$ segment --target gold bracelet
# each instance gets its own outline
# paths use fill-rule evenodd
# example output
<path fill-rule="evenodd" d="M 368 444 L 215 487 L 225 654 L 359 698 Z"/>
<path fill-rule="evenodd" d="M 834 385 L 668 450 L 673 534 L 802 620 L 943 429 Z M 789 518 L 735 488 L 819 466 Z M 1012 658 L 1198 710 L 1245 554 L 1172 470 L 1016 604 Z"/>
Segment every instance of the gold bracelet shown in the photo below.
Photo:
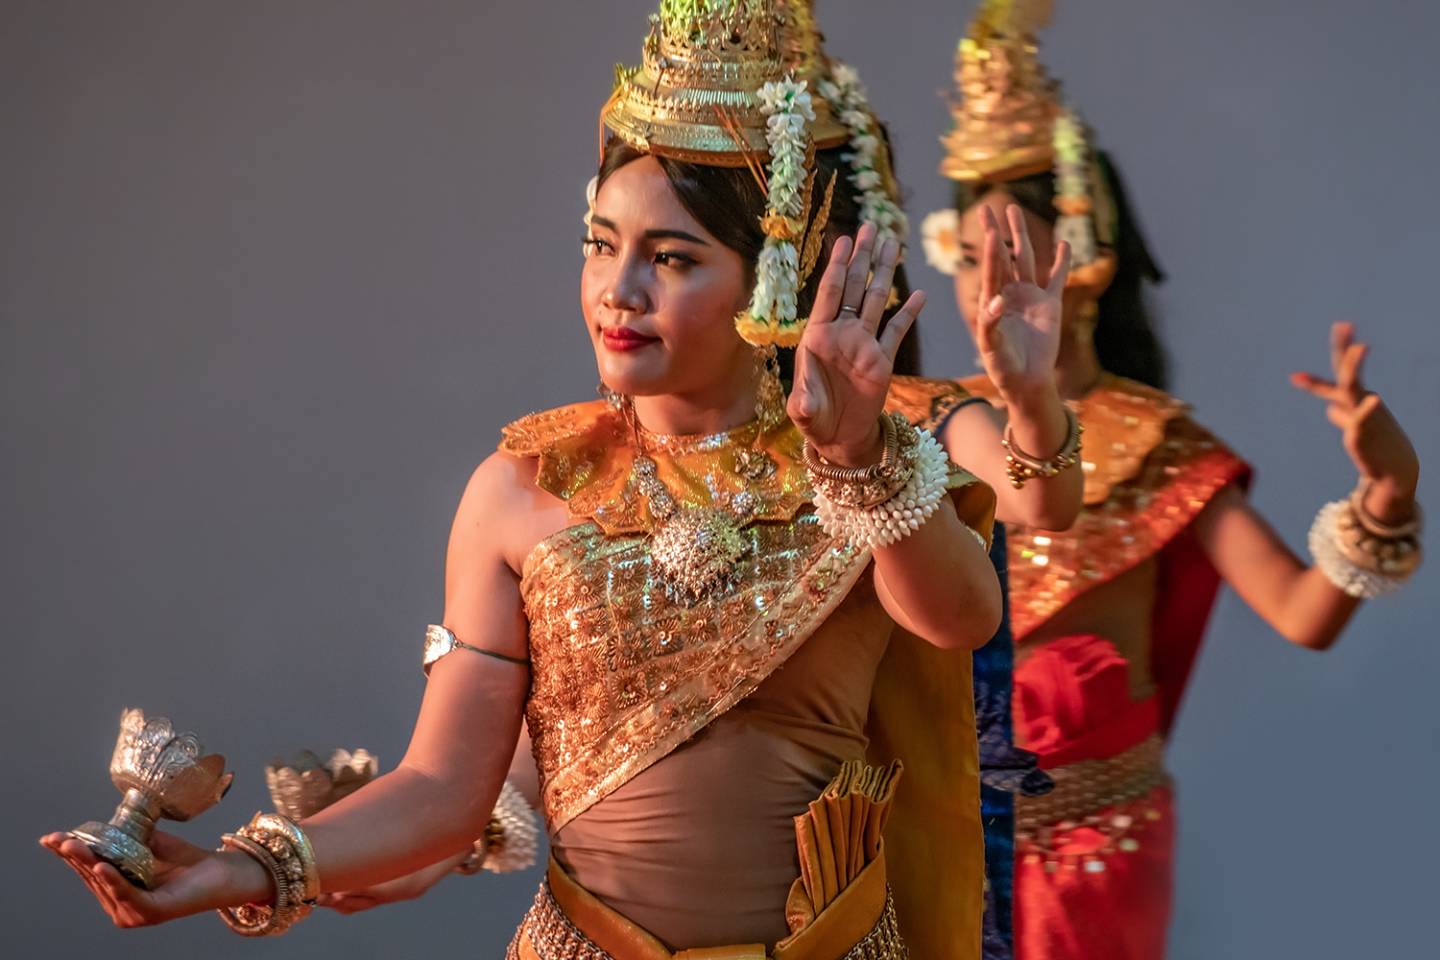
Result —
<path fill-rule="evenodd" d="M 1068 426 L 1066 439 L 1059 452 L 1049 459 L 1036 458 L 1022 451 L 1014 441 L 1013 430 L 1008 424 L 1002 438 L 1002 445 L 1006 452 L 1007 477 L 1014 489 L 1021 489 L 1030 479 L 1049 479 L 1081 462 L 1081 439 L 1084 429 L 1077 416 L 1069 407 L 1064 407 Z"/>
<path fill-rule="evenodd" d="M 1422 557 L 1419 541 L 1415 532 L 1392 536 L 1379 536 L 1366 522 L 1366 516 L 1357 505 L 1358 497 L 1353 495 L 1348 501 L 1337 501 L 1341 506 L 1334 518 L 1334 538 L 1336 547 L 1348 562 L 1360 568 L 1384 577 L 1403 580 L 1413 574 L 1420 565 Z M 1407 528 L 1418 531 L 1418 519 L 1407 524 L 1387 529 L 1403 530 Z"/>
<path fill-rule="evenodd" d="M 1385 540 L 1398 540 L 1418 537 L 1423 527 L 1423 516 L 1418 502 L 1414 506 L 1414 515 L 1409 521 L 1393 525 L 1384 523 L 1374 516 L 1364 505 L 1364 500 L 1373 484 L 1369 478 L 1363 478 L 1350 496 L 1350 504 L 1356 520 L 1364 529 L 1375 537 Z"/>
<path fill-rule="evenodd" d="M 888 501 L 908 484 L 914 472 L 919 440 L 916 431 L 899 414 L 884 414 L 880 419 L 885 449 L 879 462 L 866 467 L 839 467 L 825 460 L 807 440 L 803 450 L 803 456 L 813 487 L 839 505 L 861 509 L 866 509 Z"/>
<path fill-rule="evenodd" d="M 309 914 L 320 891 L 319 873 L 312 846 L 304 832 L 295 822 L 281 815 L 257 813 L 250 823 L 235 832 L 222 837 L 222 846 L 249 855 L 270 872 L 276 891 L 274 905 L 251 904 L 218 910 L 227 925 L 238 933 L 248 936 L 279 935 Z"/>

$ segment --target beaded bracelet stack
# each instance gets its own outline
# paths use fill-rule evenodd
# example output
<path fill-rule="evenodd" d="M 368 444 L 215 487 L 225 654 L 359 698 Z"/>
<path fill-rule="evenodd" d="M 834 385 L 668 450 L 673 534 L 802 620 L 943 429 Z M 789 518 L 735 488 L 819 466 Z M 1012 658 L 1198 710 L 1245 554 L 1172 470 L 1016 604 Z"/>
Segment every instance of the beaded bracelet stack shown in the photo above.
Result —
<path fill-rule="evenodd" d="M 222 835 L 222 848 L 244 853 L 259 862 L 270 874 L 275 890 L 274 904 L 250 904 L 217 910 L 226 924 L 237 933 L 246 936 L 280 935 L 309 914 L 320 891 L 319 875 L 313 850 L 304 832 L 294 821 L 281 815 L 257 813 L 250 823 L 231 834 Z"/>
<path fill-rule="evenodd" d="M 864 468 L 843 468 L 826 461 L 807 443 L 803 454 L 815 493 L 816 514 L 826 534 L 867 550 L 891 545 L 918 529 L 937 509 L 947 486 L 948 459 L 938 442 L 928 432 L 912 427 L 900 415 L 888 414 L 881 417 L 885 449 L 880 462 Z"/>
<path fill-rule="evenodd" d="M 498 874 L 526 869 L 534 864 L 538 847 L 538 827 L 535 813 L 515 786 L 508 779 L 503 786 L 482 837 L 474 842 L 472 851 L 455 867 L 455 872 L 471 876 L 483 869 Z"/>
<path fill-rule="evenodd" d="M 1081 458 L 1081 441 L 1083 427 L 1074 411 L 1066 407 L 1065 411 L 1068 426 L 1066 439 L 1060 451 L 1049 459 L 1036 458 L 1022 451 L 1015 442 L 1012 430 L 1008 425 L 1001 441 L 1006 453 L 1007 476 L 1014 489 L 1020 489 L 1031 479 L 1049 479 L 1078 464 Z"/>
<path fill-rule="evenodd" d="M 1325 504 L 1318 513 L 1309 533 L 1309 548 L 1317 566 L 1335 586 L 1350 596 L 1363 599 L 1375 598 L 1396 591 L 1419 567 L 1422 557 L 1419 539 L 1423 521 L 1417 505 L 1415 518 L 1403 524 L 1385 524 L 1366 510 L 1363 501 L 1369 485 L 1362 482 L 1348 498 Z"/>

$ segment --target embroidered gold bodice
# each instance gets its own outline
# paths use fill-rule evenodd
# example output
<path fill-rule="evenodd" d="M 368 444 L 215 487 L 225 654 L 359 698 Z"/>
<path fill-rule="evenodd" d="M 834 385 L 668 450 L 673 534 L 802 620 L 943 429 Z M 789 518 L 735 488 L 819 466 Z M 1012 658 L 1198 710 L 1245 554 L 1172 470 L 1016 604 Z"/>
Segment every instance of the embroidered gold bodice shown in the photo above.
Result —
<path fill-rule="evenodd" d="M 1007 528 L 1012 629 L 1019 642 L 1080 595 L 1110 581 L 1156 555 L 1195 519 L 1208 502 L 1245 470 L 1242 462 L 1210 433 L 1189 418 L 1189 406 L 1161 391 L 1123 378 L 1105 375 L 1095 389 L 1072 405 L 1085 429 L 1082 462 L 1085 484 L 1083 509 L 1075 524 L 1062 534 L 1015 525 Z M 962 382 L 975 395 L 996 398 L 994 387 L 982 377 Z"/>

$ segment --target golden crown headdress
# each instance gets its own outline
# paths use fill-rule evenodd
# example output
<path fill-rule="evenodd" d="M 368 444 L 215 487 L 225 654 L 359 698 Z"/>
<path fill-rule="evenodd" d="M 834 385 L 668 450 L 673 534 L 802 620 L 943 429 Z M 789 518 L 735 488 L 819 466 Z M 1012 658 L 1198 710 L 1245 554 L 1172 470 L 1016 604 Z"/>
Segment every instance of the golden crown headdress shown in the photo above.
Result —
<path fill-rule="evenodd" d="M 758 91 L 767 83 L 780 80 L 789 72 L 799 81 L 813 80 L 814 55 L 795 57 L 797 43 L 814 49 L 814 30 L 792 20 L 803 12 L 783 0 L 661 0 L 659 11 L 651 16 L 640 67 L 617 67 L 617 87 L 602 119 L 609 129 L 638 148 L 659 155 L 708 165 L 748 166 L 750 156 L 768 155 L 767 117 Z M 822 147 L 845 141 L 846 132 L 823 102 L 812 107 L 816 115 L 810 126 L 813 142 Z"/>
<path fill-rule="evenodd" d="M 811 97 L 806 80 L 793 74 L 781 53 L 787 16 L 776 0 L 661 0 L 658 14 L 652 15 L 641 67 L 617 69 L 616 88 L 600 114 L 603 125 L 632 146 L 652 154 L 705 165 L 749 168 L 767 194 L 767 209 L 761 223 L 766 239 L 755 268 L 756 280 L 749 307 L 736 317 L 737 329 L 746 340 L 759 346 L 799 344 L 805 320 L 798 316 L 797 294 L 819 259 L 834 181 L 827 185 L 819 209 L 812 215 L 815 133 L 843 139 L 846 133 L 829 115 L 828 105 Z"/>
<path fill-rule="evenodd" d="M 1038 58 L 1037 32 L 1049 23 L 1053 10 L 1051 0 L 983 0 L 966 37 L 961 40 L 956 54 L 955 75 L 958 96 L 952 107 L 953 127 L 942 140 L 945 151 L 940 170 L 947 177 L 964 182 L 1004 182 L 1047 171 L 1055 173 L 1056 237 L 1071 244 L 1073 264 L 1067 286 L 1097 295 L 1107 287 L 1115 272 L 1113 200 L 1089 143 L 1085 125 L 1062 102 L 1059 84 L 1050 78 Z M 953 272 L 959 239 L 943 235 L 958 228 L 945 211 L 928 216 L 924 227 L 928 260 L 944 272 Z"/>

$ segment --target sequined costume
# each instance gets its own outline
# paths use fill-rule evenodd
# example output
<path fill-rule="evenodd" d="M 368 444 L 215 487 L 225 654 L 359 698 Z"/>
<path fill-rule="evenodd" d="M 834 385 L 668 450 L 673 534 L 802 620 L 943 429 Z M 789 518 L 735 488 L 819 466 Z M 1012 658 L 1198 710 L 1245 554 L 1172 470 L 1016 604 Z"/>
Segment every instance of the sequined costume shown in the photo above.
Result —
<path fill-rule="evenodd" d="M 635 482 L 636 442 L 619 412 L 599 400 L 530 416 L 506 428 L 502 450 L 536 461 L 538 487 L 566 501 L 574 523 L 542 541 L 525 561 L 521 587 L 529 622 L 532 685 L 526 711 L 554 859 L 549 877 L 514 946 L 517 957 L 570 956 L 575 931 L 612 940 L 578 956 L 659 957 L 676 948 L 766 943 L 775 957 L 848 957 L 896 955 L 901 931 L 914 957 L 970 958 L 978 955 L 982 877 L 977 760 L 969 654 L 936 649 L 896 628 L 874 594 L 869 555 L 828 538 L 813 517 L 797 431 L 785 420 L 755 440 L 756 423 L 712 438 L 643 437 L 663 483 L 690 509 L 725 508 L 742 494 L 753 497 L 740 573 L 731 589 L 687 603 L 673 598 L 656 575 L 647 502 Z M 956 468 L 949 486 L 962 519 L 988 535 L 993 499 L 990 489 Z M 854 934 L 843 950 L 832 950 L 836 930 Z M 895 792 L 894 759 L 905 763 L 904 785 Z M 846 769 L 867 786 L 857 792 L 843 785 Z M 826 945 L 819 953 L 798 951 L 801 942 Z M 765 956 L 758 945 L 735 956 Z M 771 464 L 755 470 L 756 450 Z"/>
<path fill-rule="evenodd" d="M 1084 510 L 1069 532 L 1055 533 L 1011 527 L 1008 545 L 1012 623 L 1019 652 L 1014 681 L 1016 739 L 1056 781 L 1053 793 L 1018 800 L 1015 917 L 1017 955 L 1025 960 L 1150 960 L 1163 956 L 1170 905 L 1174 835 L 1172 785 L 1163 765 L 1163 744 L 1174 719 L 1218 585 L 1218 577 L 1188 528 L 1219 490 L 1248 481 L 1249 467 L 1189 417 L 1186 405 L 1156 389 L 1109 375 L 1074 407 L 1086 429 Z M 1154 590 L 1148 630 L 1139 642 L 1069 627 L 1066 618 L 1076 603 L 1118 583 L 1121 589 Z M 994 395 L 984 378 L 964 382 L 976 394 Z"/>

